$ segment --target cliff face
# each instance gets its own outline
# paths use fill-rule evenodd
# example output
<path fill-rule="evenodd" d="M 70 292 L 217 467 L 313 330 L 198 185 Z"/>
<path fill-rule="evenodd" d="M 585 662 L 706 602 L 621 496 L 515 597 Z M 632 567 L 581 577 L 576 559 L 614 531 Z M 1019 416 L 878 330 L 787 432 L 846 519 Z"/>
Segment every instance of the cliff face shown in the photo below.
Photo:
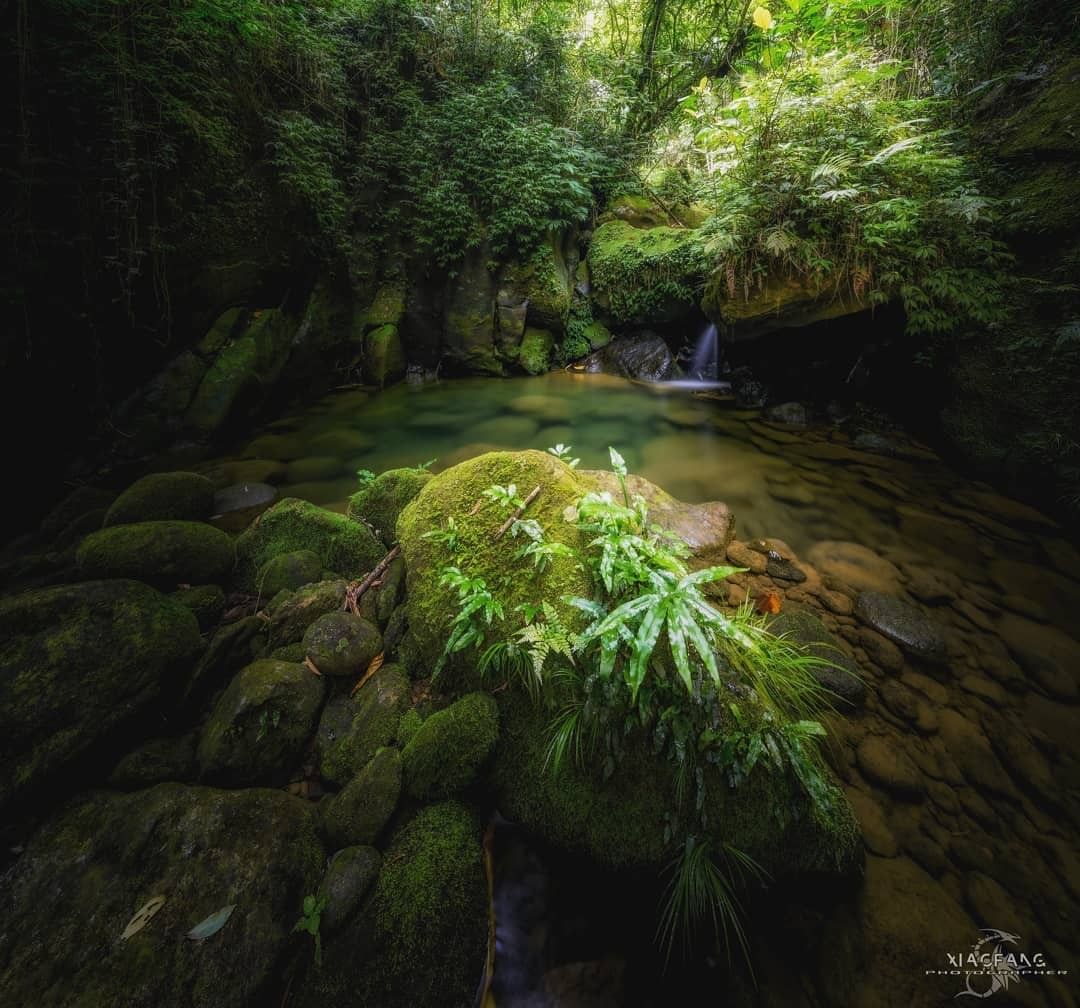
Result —
<path fill-rule="evenodd" d="M 1080 57 L 1068 55 L 1025 72 L 1010 73 L 989 88 L 973 109 L 972 138 L 990 164 L 990 178 L 1001 204 L 1005 235 L 1014 258 L 1008 287 L 1009 319 L 991 330 L 969 334 L 957 343 L 947 368 L 948 393 L 942 416 L 944 433 L 966 459 L 983 474 L 1026 496 L 1034 495 L 1074 516 L 1080 511 L 1080 327 L 1080 79 Z"/>

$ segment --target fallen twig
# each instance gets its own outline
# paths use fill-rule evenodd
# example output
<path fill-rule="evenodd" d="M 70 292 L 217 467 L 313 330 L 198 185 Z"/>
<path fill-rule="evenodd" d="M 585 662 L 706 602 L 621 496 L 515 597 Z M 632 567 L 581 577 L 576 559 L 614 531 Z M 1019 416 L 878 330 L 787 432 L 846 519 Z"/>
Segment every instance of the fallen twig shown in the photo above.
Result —
<path fill-rule="evenodd" d="M 499 540 L 513 525 L 541 492 L 541 486 L 537 485 L 530 493 L 523 502 L 503 524 L 495 535 L 495 541 Z"/>
<path fill-rule="evenodd" d="M 400 554 L 400 545 L 395 545 L 383 558 L 370 573 L 365 576 L 360 582 L 349 586 L 346 591 L 343 609 L 359 616 L 357 603 L 360 597 L 377 582 L 381 583 L 380 579 L 394 559 Z"/>

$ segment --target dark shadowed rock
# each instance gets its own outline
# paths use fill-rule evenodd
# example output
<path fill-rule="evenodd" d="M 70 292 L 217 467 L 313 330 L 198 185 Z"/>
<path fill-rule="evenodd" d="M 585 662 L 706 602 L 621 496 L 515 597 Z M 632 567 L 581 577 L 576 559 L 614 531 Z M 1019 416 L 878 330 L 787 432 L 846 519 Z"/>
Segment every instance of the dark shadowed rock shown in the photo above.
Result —
<path fill-rule="evenodd" d="M 901 649 L 915 657 L 934 663 L 945 663 L 948 659 L 946 642 L 939 627 L 917 608 L 893 596 L 877 592 L 861 592 L 856 599 L 855 613 L 858 618 L 897 644 Z"/>
<path fill-rule="evenodd" d="M 644 381 L 666 381 L 681 377 L 682 373 L 665 341 L 655 334 L 645 333 L 638 336 L 616 339 L 583 361 L 585 371 L 592 373 L 604 373 Z"/>

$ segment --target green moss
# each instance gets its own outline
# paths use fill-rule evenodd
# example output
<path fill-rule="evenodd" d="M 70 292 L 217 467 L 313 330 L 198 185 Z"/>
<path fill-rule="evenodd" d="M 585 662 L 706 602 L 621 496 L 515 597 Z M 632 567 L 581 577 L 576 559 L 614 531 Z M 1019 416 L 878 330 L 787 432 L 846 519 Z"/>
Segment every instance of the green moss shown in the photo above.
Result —
<path fill-rule="evenodd" d="M 224 610 L 226 600 L 224 590 L 219 585 L 200 585 L 186 588 L 173 592 L 171 596 L 194 613 L 201 628 L 205 630 L 215 625 Z"/>
<path fill-rule="evenodd" d="M 320 808 L 324 831 L 333 849 L 355 845 L 372 844 L 377 840 L 396 808 L 402 787 L 402 758 L 397 749 L 382 747 L 341 792 Z"/>
<path fill-rule="evenodd" d="M 373 329 L 365 335 L 363 343 L 363 369 L 365 380 L 380 387 L 402 378 L 406 371 L 407 361 L 397 325 L 386 324 Z"/>
<path fill-rule="evenodd" d="M 520 348 L 519 361 L 521 366 L 528 374 L 535 375 L 542 374 L 550 370 L 554 339 L 551 333 L 545 329 L 541 329 L 529 327 L 525 331 Z"/>
<path fill-rule="evenodd" d="M 239 307 L 232 307 L 224 311 L 215 321 L 196 347 L 196 352 L 202 357 L 212 357 L 220 352 L 246 320 L 246 310 Z"/>
<path fill-rule="evenodd" d="M 401 716 L 411 701 L 411 686 L 400 666 L 389 663 L 382 666 L 354 697 L 346 700 L 340 721 L 319 728 L 319 768 L 321 776 L 332 784 L 344 786 L 370 761 L 378 750 L 392 741 Z M 328 704 L 326 722 L 332 705 Z"/>
<path fill-rule="evenodd" d="M 401 717 L 394 736 L 403 747 L 407 747 L 422 725 L 424 719 L 416 708 L 410 708 Z"/>
<path fill-rule="evenodd" d="M 258 382 L 256 371 L 257 349 L 253 338 L 246 336 L 231 343 L 223 349 L 203 376 L 185 416 L 185 426 L 203 435 L 209 435 L 221 428 L 229 418 L 235 406 L 256 388 Z"/>
<path fill-rule="evenodd" d="M 612 220 L 602 225 L 594 232 L 587 258 L 594 299 L 617 323 L 635 323 L 673 321 L 695 308 L 697 291 L 708 270 L 698 233 L 693 230 L 661 226 L 645 229 L 636 228 L 623 220 Z"/>
<path fill-rule="evenodd" d="M 334 677 L 347 676 L 359 676 L 365 672 L 371 662 L 382 650 L 382 638 L 377 627 L 367 620 L 350 612 L 330 612 L 321 616 L 310 625 L 304 635 L 303 644 L 306 653 L 323 674 Z"/>
<path fill-rule="evenodd" d="M 613 337 L 609 329 L 600 322 L 593 321 L 584 328 L 583 333 L 583 337 L 588 343 L 590 349 L 594 351 L 600 349 L 610 343 Z"/>
<path fill-rule="evenodd" d="M 498 354 L 495 342 L 494 311 L 493 307 L 489 310 L 471 310 L 464 308 L 457 310 L 448 310 L 444 318 L 444 331 L 450 354 L 458 364 L 471 373 L 501 376 L 505 373 L 503 363 Z"/>
<path fill-rule="evenodd" d="M 579 549 L 583 546 L 577 527 L 565 520 L 564 511 L 586 491 L 573 470 L 543 451 L 489 453 L 459 464 L 434 477 L 399 517 L 398 532 L 407 570 L 406 598 L 408 631 L 399 649 L 413 676 L 422 677 L 430 675 L 444 647 L 455 611 L 445 588 L 439 584 L 440 567 L 457 561 L 471 576 L 483 578 L 503 602 L 506 618 L 492 622 L 489 641 L 504 638 L 520 626 L 520 614 L 513 611 L 518 604 L 544 598 L 551 600 L 568 624 L 577 626 L 580 614 L 561 601 L 565 595 L 591 595 L 591 581 L 572 558 L 556 557 L 548 569 L 541 574 L 514 560 L 513 541 L 492 541 L 506 517 L 502 510 L 482 496 L 489 486 L 515 484 L 523 497 L 538 485 L 542 491 L 526 513 L 541 524 L 548 539 Z M 423 537 L 427 531 L 443 528 L 448 517 L 454 517 L 459 531 L 459 550 L 456 558 L 441 544 Z M 445 674 L 472 674 L 476 654 L 464 653 L 451 657 Z"/>
<path fill-rule="evenodd" d="M 270 641 L 275 647 L 299 642 L 307 629 L 314 621 L 324 614 L 342 609 L 348 584 L 343 580 L 328 580 L 305 586 L 279 600 L 275 596 L 269 628 Z"/>
<path fill-rule="evenodd" d="M 405 305 L 405 286 L 400 283 L 385 283 L 380 285 L 371 304 L 358 315 L 358 326 L 364 331 L 386 325 L 399 326 L 404 315 Z"/>
<path fill-rule="evenodd" d="M 1031 100 L 1026 100 L 1011 120 L 997 126 L 999 141 L 999 154 L 1010 156 L 1033 153 L 1060 157 L 1066 150 L 1075 157 L 1080 151 L 1077 109 L 1080 98 L 1080 57 L 1074 57 L 1059 65 L 1049 79 Z"/>
<path fill-rule="evenodd" d="M 374 921 L 373 955 L 359 980 L 366 992 L 361 1002 L 374 1008 L 471 1008 L 482 970 L 487 938 L 487 889 L 478 824 L 468 809 L 453 801 L 424 808 L 394 841 L 386 855 L 369 911 Z"/>
<path fill-rule="evenodd" d="M 293 663 L 302 663 L 306 655 L 306 650 L 302 642 L 283 646 L 272 651 L 269 656 L 274 660 Z"/>
<path fill-rule="evenodd" d="M 430 716 L 419 728 L 406 746 L 402 755 L 406 789 L 413 797 L 430 800 L 450 797 L 473 784 L 490 756 L 498 739 L 499 725 L 498 707 L 493 699 L 485 693 L 476 692 L 464 696 L 449 707 Z"/>
<path fill-rule="evenodd" d="M 231 537 L 212 526 L 196 522 L 176 521 L 152 521 L 110 527 L 87 536 L 77 549 L 76 560 L 85 577 L 133 578 L 153 584 L 173 586 L 181 582 L 201 584 L 223 582 L 231 575 L 235 561 L 235 551 Z"/>
<path fill-rule="evenodd" d="M 373 568 L 385 552 L 371 530 L 361 523 L 296 498 L 285 498 L 263 513 L 257 522 L 237 538 L 237 584 L 250 591 L 256 588 L 256 572 L 270 559 L 281 554 L 301 550 L 310 550 L 317 555 L 326 569 L 336 571 L 348 578 L 357 578 Z"/>
<path fill-rule="evenodd" d="M 216 703 L 200 737 L 197 755 L 202 776 L 234 786 L 248 786 L 279 781 L 292 770 L 314 730 L 325 692 L 325 684 L 303 665 L 270 660 L 259 660 L 247 666 L 236 676 Z"/>
<path fill-rule="evenodd" d="M 306 585 L 320 581 L 323 569 L 322 559 L 311 550 L 298 550 L 275 556 L 262 565 L 256 577 L 256 587 L 261 598 L 273 598 L 283 591 L 293 591 Z"/>
<path fill-rule="evenodd" d="M 60 772 L 95 746 L 108 748 L 111 738 L 123 739 L 121 729 L 130 719 L 147 715 L 160 700 L 173 701 L 180 694 L 202 645 L 194 615 L 179 603 L 136 581 L 113 580 L 42 589 L 0 600 L 0 735 L 3 739 L 6 771 L 0 778 L 0 807 L 27 786 L 43 787 L 51 775 Z"/>
<path fill-rule="evenodd" d="M 399 515 L 406 505 L 416 497 L 433 476 L 429 471 L 413 468 L 399 468 L 383 472 L 350 498 L 347 514 L 352 518 L 366 522 L 388 543 L 396 541 L 396 526 Z"/>

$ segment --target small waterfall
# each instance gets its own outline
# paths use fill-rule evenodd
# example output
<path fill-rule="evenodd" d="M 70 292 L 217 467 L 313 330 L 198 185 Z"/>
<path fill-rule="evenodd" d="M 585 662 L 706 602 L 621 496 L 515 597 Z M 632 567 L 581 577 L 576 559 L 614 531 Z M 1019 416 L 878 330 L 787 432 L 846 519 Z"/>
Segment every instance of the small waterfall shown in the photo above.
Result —
<path fill-rule="evenodd" d="M 716 381 L 719 373 L 719 346 L 717 326 L 711 322 L 705 329 L 697 341 L 689 371 L 689 378 L 700 381 Z"/>

